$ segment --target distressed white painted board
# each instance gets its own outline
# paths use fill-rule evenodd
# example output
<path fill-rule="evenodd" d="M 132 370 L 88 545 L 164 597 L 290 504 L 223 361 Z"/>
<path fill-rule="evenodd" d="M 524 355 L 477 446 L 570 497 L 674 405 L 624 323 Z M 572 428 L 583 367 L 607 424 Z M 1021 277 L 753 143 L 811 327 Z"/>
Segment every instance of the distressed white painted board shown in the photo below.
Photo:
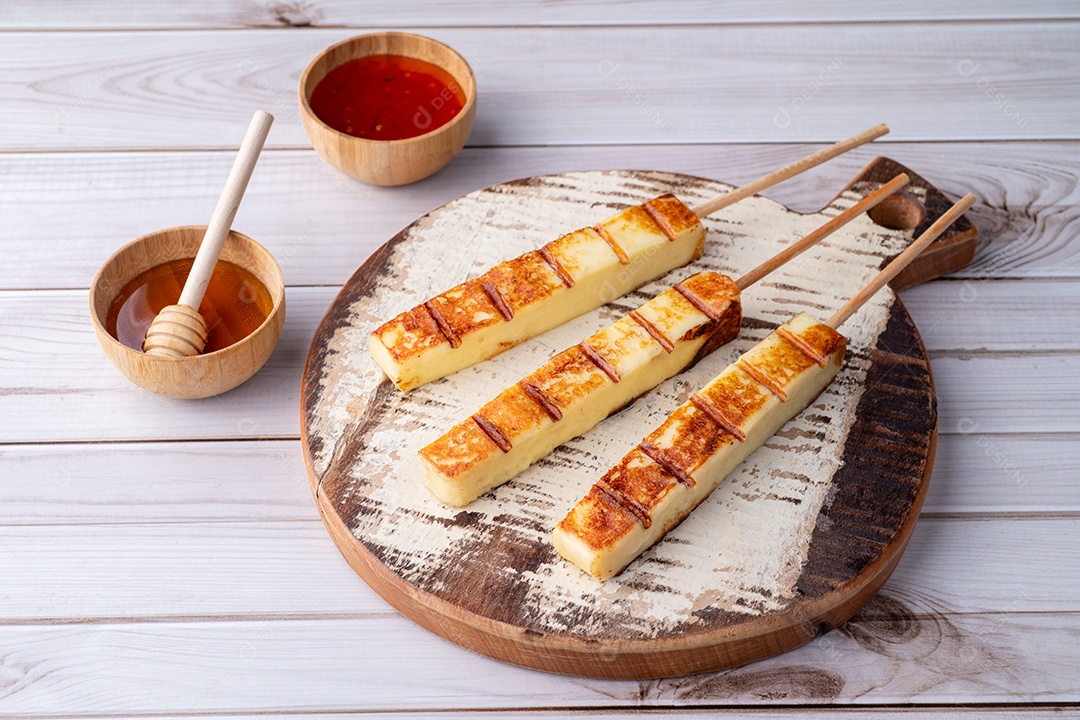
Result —
<path fill-rule="evenodd" d="M 614 208 L 671 190 L 692 206 L 725 191 L 720 183 L 663 173 L 593 172 L 535 178 L 478 191 L 426 215 L 387 245 L 345 285 L 315 337 L 305 374 L 303 404 L 304 438 L 318 505 L 337 544 L 362 577 L 402 612 L 447 638 L 501 659 L 560 672 L 618 677 L 678 674 L 745 662 L 807 642 L 807 628 L 828 628 L 853 611 L 887 578 L 915 521 L 932 459 L 935 422 L 933 391 L 918 334 L 891 292 L 881 293 L 843 328 L 849 339 L 847 367 L 811 407 L 734 473 L 707 504 L 619 576 L 603 585 L 554 555 L 547 534 L 595 478 L 691 393 L 776 325 L 804 308 L 825 318 L 876 273 L 883 260 L 906 246 L 913 231 L 888 230 L 864 216 L 743 294 L 744 330 L 735 341 L 461 511 L 443 507 L 423 488 L 415 451 L 528 371 L 691 272 L 710 269 L 738 276 L 854 202 L 874 184 L 858 184 L 817 215 L 800 215 L 762 198 L 749 199 L 706 220 L 710 233 L 703 258 L 641 290 L 476 366 L 402 396 L 367 355 L 367 334 L 385 319 L 495 264 L 550 240 L 550 218 L 559 218 L 568 229 L 595 223 Z M 929 204 L 948 203 L 920 180 L 912 193 Z M 899 169 L 885 162 L 873 164 L 866 177 L 888 179 Z M 873 486 L 849 497 L 846 481 L 855 477 Z M 872 494 L 880 507 L 860 506 Z"/>

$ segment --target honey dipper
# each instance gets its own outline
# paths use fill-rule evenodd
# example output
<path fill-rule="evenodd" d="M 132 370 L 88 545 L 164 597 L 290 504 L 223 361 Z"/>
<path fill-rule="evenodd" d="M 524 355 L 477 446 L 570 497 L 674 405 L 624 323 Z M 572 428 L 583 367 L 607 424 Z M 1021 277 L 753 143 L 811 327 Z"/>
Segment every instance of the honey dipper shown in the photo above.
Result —
<path fill-rule="evenodd" d="M 233 220 L 273 121 L 273 116 L 260 109 L 254 114 L 201 243 L 177 304 L 164 307 L 154 319 L 147 331 L 142 350 L 151 355 L 179 358 L 201 354 L 207 340 L 207 327 L 204 319 L 198 311 Z"/>

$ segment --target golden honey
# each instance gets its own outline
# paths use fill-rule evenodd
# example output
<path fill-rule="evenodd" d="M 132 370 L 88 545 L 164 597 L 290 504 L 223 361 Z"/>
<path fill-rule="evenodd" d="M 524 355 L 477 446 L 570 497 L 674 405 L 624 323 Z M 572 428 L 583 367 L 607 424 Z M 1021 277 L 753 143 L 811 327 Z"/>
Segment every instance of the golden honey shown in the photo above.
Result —
<path fill-rule="evenodd" d="M 219 260 L 212 275 L 203 299 L 198 309 L 207 325 L 208 337 L 203 353 L 210 353 L 236 343 L 256 330 L 272 311 L 272 298 L 265 286 L 249 271 L 233 263 Z M 194 259 L 169 261 L 145 271 L 127 283 L 112 302 L 106 321 L 106 330 L 122 344 L 141 351 L 146 332 L 154 318 L 164 307 L 177 303 Z"/>

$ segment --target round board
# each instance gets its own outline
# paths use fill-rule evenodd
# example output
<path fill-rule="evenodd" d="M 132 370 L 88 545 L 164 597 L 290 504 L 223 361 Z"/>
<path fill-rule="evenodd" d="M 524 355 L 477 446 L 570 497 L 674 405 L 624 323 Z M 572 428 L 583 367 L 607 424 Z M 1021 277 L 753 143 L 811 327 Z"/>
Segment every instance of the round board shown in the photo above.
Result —
<path fill-rule="evenodd" d="M 695 177 L 652 171 L 583 172 L 523 179 L 476 191 L 424 215 L 377 251 L 346 283 L 315 334 L 304 375 L 301 402 L 303 444 L 315 502 L 334 541 L 356 572 L 389 603 L 422 626 L 462 646 L 516 664 L 560 673 L 613 678 L 677 676 L 738 665 L 793 649 L 848 619 L 880 588 L 898 562 L 919 513 L 932 465 L 936 434 L 936 403 L 927 356 L 912 320 L 892 291 L 886 288 L 839 329 L 849 338 L 846 366 L 818 399 L 733 472 L 686 520 L 614 578 L 602 583 L 556 555 L 549 532 L 600 475 L 695 391 L 776 326 L 804 309 L 822 320 L 836 309 L 950 203 L 917 175 L 902 197 L 855 221 L 742 294 L 744 325 L 739 337 L 464 509 L 445 508 L 425 490 L 415 452 L 533 368 L 694 272 L 709 269 L 737 277 L 852 204 L 904 168 L 879 157 L 821 212 L 801 215 L 761 196 L 747 199 L 706 219 L 706 249 L 700 260 L 499 356 L 406 394 L 397 391 L 367 355 L 367 335 L 382 322 L 499 262 L 656 195 L 672 192 L 692 207 L 731 189 L 731 185 Z M 976 238 L 963 217 L 900 280 L 908 285 L 968 262 Z"/>

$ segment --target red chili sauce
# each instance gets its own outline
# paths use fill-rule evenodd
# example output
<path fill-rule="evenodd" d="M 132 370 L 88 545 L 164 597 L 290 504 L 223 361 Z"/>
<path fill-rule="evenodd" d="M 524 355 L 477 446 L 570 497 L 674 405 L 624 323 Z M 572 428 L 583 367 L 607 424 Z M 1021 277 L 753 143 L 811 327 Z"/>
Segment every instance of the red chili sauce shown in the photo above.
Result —
<path fill-rule="evenodd" d="M 410 57 L 394 55 L 373 55 L 346 62 L 333 70 L 316 85 L 309 102 L 312 110 L 323 122 L 338 131 L 361 138 L 377 140 L 399 140 L 422 135 L 443 126 L 461 112 L 466 100 L 463 90 L 451 74 L 431 63 Z"/>

